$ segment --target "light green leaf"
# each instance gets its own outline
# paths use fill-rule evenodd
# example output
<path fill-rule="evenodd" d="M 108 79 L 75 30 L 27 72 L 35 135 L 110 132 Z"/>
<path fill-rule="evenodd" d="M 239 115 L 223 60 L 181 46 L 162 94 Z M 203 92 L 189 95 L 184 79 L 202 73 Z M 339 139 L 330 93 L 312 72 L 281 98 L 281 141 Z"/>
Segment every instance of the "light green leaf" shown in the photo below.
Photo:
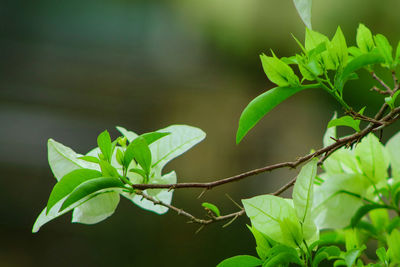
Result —
<path fill-rule="evenodd" d="M 376 209 L 384 209 L 388 207 L 386 205 L 376 204 L 368 204 L 359 208 L 354 215 L 351 220 L 351 222 L 350 226 L 353 228 L 357 225 L 362 218 L 368 213 Z"/>
<path fill-rule="evenodd" d="M 260 266 L 262 265 L 262 261 L 259 259 L 253 256 L 247 255 L 240 255 L 236 256 L 226 259 L 217 265 L 217 267 L 253 267 Z"/>
<path fill-rule="evenodd" d="M 72 218 L 72 222 L 76 223 L 93 224 L 97 223 L 109 217 L 113 214 L 115 210 L 118 205 L 120 198 L 119 192 L 106 192 L 108 193 L 103 193 L 96 196 L 92 198 L 80 205 L 76 207 L 73 211 Z"/>
<path fill-rule="evenodd" d="M 323 147 L 326 147 L 336 142 L 333 140 L 337 138 L 336 129 L 336 127 L 332 126 L 334 127 L 327 127 L 327 129 L 323 137 Z M 336 119 L 337 118 L 337 114 L 335 111 L 334 114 L 331 119 L 331 121 Z M 331 138 L 335 138 L 333 139 Z"/>
<path fill-rule="evenodd" d="M 156 176 L 161 176 L 161 170 L 169 161 L 182 154 L 204 139 L 206 135 L 202 130 L 198 128 L 185 125 L 173 125 L 166 128 L 158 130 L 157 132 L 164 133 L 170 133 L 170 134 L 156 141 L 149 146 L 151 151 L 152 159 L 152 168 L 156 168 Z"/>
<path fill-rule="evenodd" d="M 97 139 L 98 146 L 106 160 L 106 161 L 110 162 L 111 161 L 112 149 L 112 145 L 111 138 L 107 130 L 106 130 L 100 134 Z"/>
<path fill-rule="evenodd" d="M 203 202 L 202 205 L 205 209 L 207 209 L 211 211 L 218 217 L 220 216 L 220 212 L 218 208 L 218 207 L 213 204 L 207 202 Z"/>
<path fill-rule="evenodd" d="M 142 208 L 156 213 L 161 215 L 167 212 L 168 208 L 160 205 L 156 205 L 152 202 L 146 199 L 139 195 L 126 193 L 122 193 L 122 195 L 130 200 L 137 205 Z M 148 189 L 143 191 L 145 194 L 153 196 L 154 198 L 167 204 L 171 204 L 172 197 L 173 193 L 173 190 L 163 189 Z M 169 173 L 162 176 L 162 177 L 150 180 L 150 184 L 173 184 L 177 182 L 176 173 L 173 171 Z M 128 176 L 129 178 L 129 173 Z"/>
<path fill-rule="evenodd" d="M 300 172 L 297 177 L 296 183 L 295 183 L 292 196 L 293 198 L 294 207 L 296 211 L 297 217 L 304 225 L 307 217 L 311 216 L 311 212 L 313 201 L 313 186 L 314 182 L 317 172 L 317 165 L 319 159 L 315 158 L 303 166 Z"/>
<path fill-rule="evenodd" d="M 360 131 L 360 127 L 359 126 L 361 121 L 353 118 L 350 116 L 347 115 L 336 119 L 331 120 L 328 124 L 328 128 L 332 127 L 341 126 L 347 126 L 352 128 L 356 131 L 358 132 Z"/>
<path fill-rule="evenodd" d="M 295 210 L 288 200 L 278 197 L 270 195 L 262 195 L 251 198 L 242 200 L 247 215 L 250 219 L 252 224 L 255 228 L 275 241 L 294 247 L 297 247 L 296 242 L 298 232 L 301 232 L 301 227 L 298 221 Z M 283 236 L 281 226 L 284 227 L 286 226 L 281 224 L 285 218 L 293 221 L 290 229 L 285 228 L 285 232 L 293 234 L 293 238 L 288 239 L 287 236 Z M 297 228 L 297 231 L 292 230 Z"/>
<path fill-rule="evenodd" d="M 89 169 L 77 169 L 65 175 L 54 187 L 50 195 L 47 205 L 47 210 L 51 210 L 52 207 L 58 202 L 69 194 L 78 186 L 82 183 L 88 180 L 100 177 L 102 176 L 102 173 L 98 171 Z"/>
<path fill-rule="evenodd" d="M 379 260 L 383 262 L 383 263 L 387 265 L 387 256 L 385 247 L 381 247 L 376 250 L 376 255 L 378 256 Z"/>
<path fill-rule="evenodd" d="M 333 153 L 324 161 L 323 168 L 330 174 L 337 174 L 346 173 L 350 174 L 359 173 L 361 172 L 361 167 L 354 154 L 353 150 L 344 147 L 339 149 Z"/>
<path fill-rule="evenodd" d="M 324 35 L 318 32 L 314 31 L 310 29 L 306 29 L 305 42 L 305 48 L 309 57 L 313 57 L 315 52 L 316 55 L 318 60 L 321 58 L 324 65 L 326 69 L 331 69 L 331 70 L 335 69 L 335 66 L 330 55 L 330 51 L 328 49 L 330 46 L 330 42 L 327 36 Z M 322 50 L 320 55 L 319 56 L 316 52 L 317 47 L 322 45 L 326 47 L 325 48 L 323 52 Z"/>
<path fill-rule="evenodd" d="M 389 42 L 385 36 L 381 34 L 378 34 L 374 36 L 374 41 L 375 39 L 376 46 L 381 54 L 385 60 L 385 63 L 390 66 L 391 66 L 393 62 L 393 58 L 392 51 L 393 49 Z"/>
<path fill-rule="evenodd" d="M 386 144 L 386 149 L 387 149 L 390 160 L 391 171 L 392 173 L 392 177 L 399 178 L 400 178 L 400 132 L 399 132 L 392 136 Z"/>
<path fill-rule="evenodd" d="M 374 134 L 370 133 L 357 145 L 354 151 L 357 158 L 360 163 L 361 169 L 366 176 L 372 180 L 376 184 L 381 181 L 386 179 L 388 177 L 387 170 L 389 166 L 389 157 L 387 152 L 384 146 L 380 143 L 378 138 Z"/>
<path fill-rule="evenodd" d="M 400 41 L 399 41 L 396 49 L 395 58 L 395 65 L 399 64 L 400 62 Z"/>
<path fill-rule="evenodd" d="M 146 141 L 143 137 L 140 136 L 133 140 L 128 146 L 125 152 L 124 159 L 124 164 L 127 169 L 129 165 L 133 158 L 134 159 L 135 159 L 137 163 L 141 166 L 147 175 L 150 173 L 151 163 L 152 157 L 150 149 Z"/>
<path fill-rule="evenodd" d="M 316 83 L 311 85 L 302 86 L 296 87 L 278 87 L 271 89 L 252 100 L 244 110 L 241 115 L 237 132 L 236 137 L 236 143 L 238 144 L 248 132 L 251 129 L 257 124 L 259 120 L 263 117 L 270 111 L 279 104 L 291 96 L 303 90 L 313 88 L 317 88 L 318 86 Z"/>
<path fill-rule="evenodd" d="M 387 238 L 388 250 L 388 252 L 390 259 L 399 263 L 400 263 L 400 241 L 399 243 L 400 237 L 400 232 L 398 229 L 394 229 L 391 233 Z"/>
<path fill-rule="evenodd" d="M 300 16 L 305 25 L 310 29 L 312 28 L 311 19 L 312 0 L 293 0 L 294 3 L 298 13 Z"/>
<path fill-rule="evenodd" d="M 81 159 L 79 159 L 82 155 L 76 153 L 71 149 L 57 142 L 52 139 L 48 139 L 48 159 L 50 167 L 56 179 L 59 180 L 64 176 L 74 170 L 84 168 L 97 170 L 101 170 L 97 164 L 91 163 Z"/>
<path fill-rule="evenodd" d="M 100 164 L 101 169 L 102 173 L 102 176 L 106 177 L 110 177 L 119 178 L 119 174 L 116 168 L 111 165 L 111 164 L 104 160 L 100 160 L 99 164 Z"/>
<path fill-rule="evenodd" d="M 361 199 L 351 195 L 340 192 L 345 190 L 364 197 L 370 185 L 367 179 L 363 176 L 359 174 L 345 174 L 328 174 L 320 175 L 324 178 L 324 182 L 320 185 L 314 185 L 314 192 L 313 215 L 315 217 L 315 222 L 318 229 L 335 228 L 342 228 L 348 226 L 352 217 L 357 209 L 363 205 L 363 201 Z"/>
<path fill-rule="evenodd" d="M 367 53 L 372 51 L 375 46 L 372 35 L 371 31 L 364 25 L 360 23 L 359 28 L 358 26 L 356 38 L 357 45 L 363 53 Z"/>
<path fill-rule="evenodd" d="M 294 73 L 290 66 L 285 63 L 274 56 L 272 57 L 267 56 L 264 54 L 260 55 L 262 63 L 263 68 L 269 80 L 274 83 L 281 87 L 288 86 L 296 86 L 300 85 L 298 77 Z"/>
<path fill-rule="evenodd" d="M 393 96 L 386 97 L 385 99 L 384 99 L 387 104 L 388 104 L 391 109 L 394 109 L 395 107 L 395 102 L 397 98 L 400 93 L 400 91 L 396 91 L 393 95 Z"/>
<path fill-rule="evenodd" d="M 364 245 L 360 248 L 355 248 L 347 252 L 346 252 L 344 260 L 345 260 L 347 267 L 353 267 L 357 259 L 361 256 L 362 252 L 366 249 L 366 246 Z"/>
<path fill-rule="evenodd" d="M 87 197 L 89 197 L 93 194 L 103 190 L 124 189 L 124 185 L 119 179 L 110 177 L 101 177 L 99 178 L 95 178 L 87 181 L 79 185 L 67 198 L 62 205 L 60 211 L 64 210 L 73 204 Z"/>
<path fill-rule="evenodd" d="M 126 130 L 124 127 L 118 126 L 116 128 L 121 134 L 127 138 L 129 142 L 131 142 L 136 138 L 139 136 L 135 133 L 131 131 Z"/>

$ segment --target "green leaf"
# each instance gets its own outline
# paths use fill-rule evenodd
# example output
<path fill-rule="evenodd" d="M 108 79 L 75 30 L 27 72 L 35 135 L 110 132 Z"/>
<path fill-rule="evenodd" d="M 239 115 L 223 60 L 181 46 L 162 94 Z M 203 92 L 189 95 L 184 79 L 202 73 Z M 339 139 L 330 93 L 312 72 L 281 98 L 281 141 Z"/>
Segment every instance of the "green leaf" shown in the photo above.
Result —
<path fill-rule="evenodd" d="M 368 66 L 372 64 L 376 64 L 384 62 L 384 58 L 374 49 L 373 51 L 353 58 L 346 66 L 343 70 L 343 71 L 335 80 L 335 87 L 340 91 L 342 91 L 345 83 L 351 78 L 352 73 L 362 68 L 368 68 Z"/>
<path fill-rule="evenodd" d="M 299 265 L 304 266 L 302 262 L 298 256 L 294 254 L 285 252 L 277 255 L 268 260 L 263 266 L 264 267 L 272 267 L 279 266 L 282 264 L 294 263 Z"/>
<path fill-rule="evenodd" d="M 117 147 L 116 154 L 116 159 L 117 161 L 120 165 L 125 167 L 124 160 L 124 152 L 122 152 L 122 150 L 118 148 Z"/>
<path fill-rule="evenodd" d="M 359 24 L 357 31 L 356 39 L 357 45 L 363 53 L 367 53 L 372 51 L 375 46 L 372 35 L 371 31 L 364 25 L 363 24 Z"/>
<path fill-rule="evenodd" d="M 101 169 L 102 173 L 102 175 L 106 177 L 110 177 L 119 178 L 119 174 L 115 167 L 114 167 L 108 162 L 104 160 L 100 160 L 99 164 L 100 164 Z"/>
<path fill-rule="evenodd" d="M 396 91 L 393 95 L 393 96 L 386 97 L 385 99 L 384 99 L 387 104 L 388 104 L 391 109 L 394 109 L 395 107 L 395 102 L 400 92 L 400 91 Z"/>
<path fill-rule="evenodd" d="M 388 251 L 390 259 L 394 261 L 400 262 L 400 232 L 398 229 L 394 229 L 391 233 L 387 238 Z"/>
<path fill-rule="evenodd" d="M 103 193 L 96 196 L 90 199 L 81 205 L 77 206 L 73 211 L 72 218 L 72 222 L 75 223 L 94 224 L 104 220 L 112 215 L 118 205 L 120 198 L 119 192 L 106 192 L 108 193 Z"/>
<path fill-rule="evenodd" d="M 387 264 L 387 258 L 386 251 L 385 247 L 381 247 L 377 249 L 376 252 L 377 257 L 378 255 L 379 260 L 386 264 Z"/>
<path fill-rule="evenodd" d="M 296 212 L 289 200 L 270 195 L 261 195 L 252 198 L 242 200 L 247 215 L 250 219 L 252 224 L 257 230 L 271 238 L 273 240 L 289 246 L 297 247 L 296 243 L 299 238 L 298 233 L 301 232 L 301 227 L 296 215 Z M 284 223 L 286 224 L 281 224 L 285 218 L 291 220 L 292 224 Z M 283 230 L 288 234 L 292 234 L 292 238 L 287 238 L 287 235 L 283 236 Z"/>
<path fill-rule="evenodd" d="M 296 86 L 300 85 L 298 77 L 294 73 L 292 69 L 285 63 L 274 56 L 272 57 L 267 56 L 264 54 L 260 55 L 262 63 L 263 68 L 269 80 L 274 83 L 281 87 L 288 86 Z"/>
<path fill-rule="evenodd" d="M 106 130 L 100 134 L 97 139 L 98 146 L 106 160 L 106 161 L 110 162 L 111 161 L 112 151 L 112 145 L 111 138 L 107 130 Z"/>
<path fill-rule="evenodd" d="M 73 204 L 87 197 L 89 197 L 93 194 L 106 189 L 112 189 L 121 188 L 121 189 L 125 188 L 123 183 L 119 179 L 111 177 L 101 177 L 99 178 L 95 178 L 87 181 L 79 185 L 68 197 L 64 202 L 61 207 L 60 212 L 61 212 Z"/>
<path fill-rule="evenodd" d="M 143 137 L 140 136 L 133 140 L 128 146 L 125 152 L 124 161 L 125 166 L 127 169 L 129 165 L 132 160 L 135 159 L 137 163 L 141 166 L 147 175 L 150 173 L 151 163 L 152 158 L 151 157 L 151 152 L 149 147 L 146 141 Z"/>
<path fill-rule="evenodd" d="M 400 41 L 399 41 L 396 49 L 395 58 L 395 62 L 394 64 L 396 65 L 400 63 Z"/>
<path fill-rule="evenodd" d="M 350 226 L 354 228 L 363 217 L 369 212 L 373 210 L 378 209 L 386 208 L 388 207 L 387 205 L 375 204 L 368 204 L 359 208 L 354 215 L 351 220 L 351 222 Z"/>
<path fill-rule="evenodd" d="M 247 225 L 247 226 L 252 233 L 255 239 L 256 243 L 256 249 L 257 253 L 260 258 L 260 259 L 265 260 L 269 251 L 273 245 L 272 242 L 274 242 L 255 228 L 255 227 Z"/>
<path fill-rule="evenodd" d="M 218 207 L 213 204 L 205 202 L 203 202 L 202 205 L 205 209 L 207 209 L 211 211 L 218 217 L 220 216 L 220 212 L 218 208 Z"/>
<path fill-rule="evenodd" d="M 295 183 L 292 196 L 293 198 L 294 207 L 296 211 L 297 216 L 302 223 L 306 222 L 306 217 L 311 216 L 311 212 L 313 201 L 313 186 L 317 171 L 318 158 L 314 158 L 309 162 L 303 166 L 300 172 L 297 177 L 296 183 Z"/>
<path fill-rule="evenodd" d="M 48 139 L 48 158 L 49 164 L 54 175 L 57 180 L 59 180 L 64 176 L 74 170 L 84 168 L 90 169 L 101 170 L 97 164 L 91 163 L 81 159 L 78 159 L 83 155 L 75 153 L 71 148 L 67 147 L 62 144 L 57 142 L 52 139 Z"/>
<path fill-rule="evenodd" d="M 330 51 L 328 51 L 328 47 L 330 47 L 330 42 L 327 36 L 315 31 L 313 31 L 310 29 L 306 29 L 305 42 L 305 48 L 307 52 L 309 58 L 316 56 L 317 60 L 322 59 L 323 65 L 324 65 L 326 69 L 335 69 L 335 68 L 334 64 L 330 55 Z M 318 52 L 321 51 L 320 54 L 315 52 Z"/>
<path fill-rule="evenodd" d="M 387 170 L 389 166 L 389 157 L 387 152 L 384 146 L 380 143 L 378 138 L 374 134 L 370 133 L 365 137 L 362 140 L 356 147 L 354 151 L 356 156 L 360 163 L 361 169 L 364 173 L 369 179 L 376 184 L 381 181 L 385 180 L 387 177 Z"/>
<path fill-rule="evenodd" d="M 374 39 L 377 47 L 380 53 L 383 57 L 385 61 L 386 64 L 390 66 L 392 65 L 393 61 L 392 51 L 393 49 L 389 42 L 385 36 L 381 34 L 378 34 L 374 36 Z"/>
<path fill-rule="evenodd" d="M 253 267 L 260 266 L 262 265 L 262 261 L 259 259 L 253 256 L 247 255 L 240 255 L 236 256 L 226 259 L 218 264 L 217 267 Z"/>
<path fill-rule="evenodd" d="M 300 16 L 305 25 L 310 29 L 312 28 L 311 20 L 311 16 L 312 0 L 293 0 L 294 3 L 298 13 Z"/>
<path fill-rule="evenodd" d="M 277 87 L 269 90 L 253 99 L 243 111 L 239 120 L 239 124 L 236 136 L 236 143 L 238 144 L 248 132 L 251 129 L 257 124 L 259 120 L 263 117 L 270 111 L 279 104 L 291 96 L 303 90 L 313 88 L 317 88 L 318 86 L 316 83 L 311 85 L 295 87 Z"/>
<path fill-rule="evenodd" d="M 400 132 L 399 132 L 392 136 L 386 144 L 386 149 L 387 149 L 390 161 L 391 170 L 392 174 L 392 177 L 396 178 L 400 178 Z"/>
<path fill-rule="evenodd" d="M 360 131 L 360 127 L 359 126 L 361 121 L 355 119 L 350 116 L 347 115 L 336 119 L 331 120 L 328 124 L 328 128 L 332 127 L 341 126 L 347 126 L 352 128 L 356 131 L 358 132 Z"/>
<path fill-rule="evenodd" d="M 344 259 L 346 263 L 347 267 L 351 267 L 355 264 L 356 260 L 360 257 L 362 253 L 366 248 L 366 246 L 364 245 L 360 248 L 355 248 L 347 252 L 346 253 Z"/>
<path fill-rule="evenodd" d="M 133 168 L 128 171 L 139 174 L 141 176 L 146 179 L 147 174 L 146 173 L 144 170 L 136 168 Z"/>
<path fill-rule="evenodd" d="M 329 260 L 337 258 L 340 254 L 340 249 L 336 246 L 330 246 L 326 247 L 322 247 L 318 250 L 313 259 L 313 267 L 318 267 L 321 262 L 326 259 L 327 260 Z"/>
<path fill-rule="evenodd" d="M 390 223 L 390 220 L 388 212 L 389 209 L 393 209 L 392 207 L 388 206 L 383 206 L 381 209 L 377 208 L 378 209 L 374 209 L 369 212 L 369 217 L 372 223 L 372 224 L 378 231 L 385 230 Z"/>
<path fill-rule="evenodd" d="M 77 169 L 64 176 L 54 187 L 50 195 L 47 205 L 47 211 L 51 210 L 54 205 L 73 191 L 77 187 L 82 183 L 88 180 L 100 177 L 102 176 L 102 173 L 98 171 L 89 169 Z"/>
<path fill-rule="evenodd" d="M 143 137 L 144 139 L 148 145 L 149 145 L 158 140 L 159 139 L 171 134 L 172 133 L 158 132 L 149 132 L 151 133 L 146 133 L 141 135 L 142 139 Z"/>
<path fill-rule="evenodd" d="M 346 66 L 348 57 L 348 54 L 346 41 L 342 31 L 340 27 L 338 27 L 336 32 L 328 48 L 328 50 L 330 54 L 336 69 L 340 69 Z"/>
<path fill-rule="evenodd" d="M 99 163 L 99 159 L 95 157 L 91 156 L 81 156 L 83 157 L 78 157 L 78 159 L 84 160 L 88 162 L 97 163 L 97 164 Z"/>

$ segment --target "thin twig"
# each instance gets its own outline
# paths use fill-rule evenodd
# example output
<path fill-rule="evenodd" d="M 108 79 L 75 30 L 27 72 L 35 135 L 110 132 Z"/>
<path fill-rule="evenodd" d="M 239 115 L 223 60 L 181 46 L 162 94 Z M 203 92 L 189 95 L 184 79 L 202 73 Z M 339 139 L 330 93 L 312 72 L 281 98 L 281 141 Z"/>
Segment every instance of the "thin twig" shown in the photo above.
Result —
<path fill-rule="evenodd" d="M 380 78 L 377 76 L 375 72 L 371 72 L 372 77 L 377 81 L 385 88 L 388 93 L 392 94 L 393 92 L 391 88 Z"/>

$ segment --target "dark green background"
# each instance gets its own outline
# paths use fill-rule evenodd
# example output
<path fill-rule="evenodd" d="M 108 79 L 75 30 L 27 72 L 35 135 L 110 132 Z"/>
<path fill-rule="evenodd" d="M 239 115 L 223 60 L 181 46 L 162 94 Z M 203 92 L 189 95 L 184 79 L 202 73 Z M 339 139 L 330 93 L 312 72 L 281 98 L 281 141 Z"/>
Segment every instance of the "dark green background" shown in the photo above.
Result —
<path fill-rule="evenodd" d="M 265 77 L 258 56 L 271 48 L 281 57 L 299 51 L 290 33 L 303 40 L 304 28 L 290 0 L 204 0 L 136 1 L 118 0 L 22 1 L 2 0 L 0 6 L 0 266 L 214 266 L 224 258 L 239 254 L 255 254 L 253 238 L 244 225 L 249 222 L 244 216 L 227 228 L 214 224 L 195 235 L 196 227 L 172 212 L 160 216 L 141 210 L 123 198 L 114 216 L 96 225 L 90 226 L 69 223 L 70 215 L 62 217 L 46 225 L 35 235 L 30 232 L 34 221 L 44 206 L 55 182 L 47 163 L 46 141 L 51 137 L 83 154 L 96 145 L 96 136 L 106 128 L 116 137 L 115 125 L 120 125 L 139 133 L 155 130 L 176 123 L 198 126 L 208 134 L 205 141 L 166 167 L 166 171 L 175 169 L 180 182 L 196 181 L 203 182 L 222 178 L 271 163 L 290 160 L 320 146 L 324 128 L 335 109 L 341 110 L 325 93 L 315 90 L 301 93 L 290 99 L 273 111 L 249 134 L 239 146 L 235 146 L 235 132 L 240 113 L 250 100 L 272 86 Z M 340 24 L 350 44 L 354 44 L 355 32 L 359 22 L 363 22 L 375 32 L 384 33 L 395 46 L 400 37 L 399 0 L 314 0 L 313 23 L 315 29 L 331 36 Z M 200 205 L 203 200 L 218 204 L 223 214 L 235 211 L 235 206 L 223 195 L 228 192 L 235 200 L 273 191 L 295 175 L 295 171 L 281 170 L 210 190 L 199 201 L 200 190 L 175 191 L 173 203 L 200 216 L 204 213 Z M 382 97 L 368 91 L 373 82 L 369 79 L 367 85 L 352 81 L 345 90 L 345 99 L 357 108 L 367 105 L 367 113 L 372 113 Z M 393 126 L 384 134 L 385 139 L 399 127 Z"/>

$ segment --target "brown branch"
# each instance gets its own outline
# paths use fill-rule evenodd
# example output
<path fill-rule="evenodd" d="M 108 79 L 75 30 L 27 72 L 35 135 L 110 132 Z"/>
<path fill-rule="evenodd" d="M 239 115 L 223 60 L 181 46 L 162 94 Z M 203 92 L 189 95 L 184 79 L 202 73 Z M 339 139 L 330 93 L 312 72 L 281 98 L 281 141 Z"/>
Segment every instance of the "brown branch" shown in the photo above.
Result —
<path fill-rule="evenodd" d="M 380 78 L 374 73 L 376 72 L 371 72 L 372 77 L 382 85 L 380 86 L 383 86 L 386 90 L 387 93 L 392 94 L 393 94 L 393 92 L 391 88 Z"/>
<path fill-rule="evenodd" d="M 295 168 L 299 165 L 313 158 L 338 149 L 341 147 L 351 144 L 358 141 L 369 133 L 373 131 L 379 130 L 393 123 L 397 118 L 393 119 L 392 117 L 400 112 L 400 108 L 396 108 L 383 118 L 376 122 L 372 122 L 361 131 L 349 136 L 338 139 L 335 143 L 320 149 L 312 153 L 299 158 L 294 161 L 284 162 L 270 165 L 260 168 L 252 170 L 233 176 L 211 182 L 200 183 L 198 182 L 185 183 L 167 184 L 136 184 L 132 185 L 133 188 L 142 190 L 149 189 L 166 189 L 197 188 L 202 188 L 211 189 L 218 186 L 233 182 L 236 182 L 248 177 L 265 172 L 286 167 Z M 375 120 L 383 115 L 387 105 L 385 103 L 375 117 Z"/>

